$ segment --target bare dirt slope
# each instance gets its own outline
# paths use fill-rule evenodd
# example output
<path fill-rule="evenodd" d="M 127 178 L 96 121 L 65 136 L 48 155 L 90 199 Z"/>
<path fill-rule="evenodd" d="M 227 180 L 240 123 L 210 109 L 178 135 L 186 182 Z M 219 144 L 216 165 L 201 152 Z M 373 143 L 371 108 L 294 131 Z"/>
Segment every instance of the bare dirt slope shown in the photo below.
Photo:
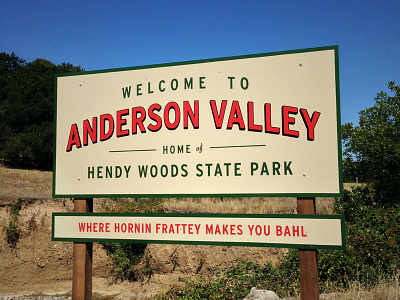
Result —
<path fill-rule="evenodd" d="M 0 165 L 0 296 L 57 295 L 71 295 L 72 287 L 72 242 L 51 242 L 51 216 L 53 212 L 72 212 L 74 202 L 70 199 L 51 199 L 51 172 L 25 171 L 7 169 Z M 259 263 L 269 260 L 276 263 L 281 249 L 265 248 L 176 245 L 149 245 L 147 249 L 150 259 L 150 263 L 155 270 L 153 275 L 140 282 L 115 282 L 112 275 L 111 263 L 107 257 L 106 252 L 101 245 L 95 243 L 93 257 L 93 293 L 95 299 L 151 299 L 155 294 L 167 290 L 172 284 L 179 284 L 179 278 L 191 278 L 200 273 L 212 272 L 217 269 L 224 269 L 234 264 L 235 259 L 247 259 Z M 21 235 L 15 247 L 11 247 L 7 242 L 5 229 L 8 225 L 11 217 L 8 207 L 20 199 L 22 206 L 18 219 Z M 102 200 L 95 199 L 95 211 L 99 209 Z"/>

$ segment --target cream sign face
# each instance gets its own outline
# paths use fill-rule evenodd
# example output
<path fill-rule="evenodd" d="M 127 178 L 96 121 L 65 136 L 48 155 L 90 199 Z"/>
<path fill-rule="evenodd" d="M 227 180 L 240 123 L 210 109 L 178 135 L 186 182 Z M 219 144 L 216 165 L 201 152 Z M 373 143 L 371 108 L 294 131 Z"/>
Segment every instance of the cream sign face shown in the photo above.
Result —
<path fill-rule="evenodd" d="M 219 59 L 60 75 L 56 76 L 56 101 L 54 177 L 53 197 L 150 196 L 239 196 L 319 196 L 326 195 L 337 196 L 342 194 L 337 46 L 302 50 Z"/>

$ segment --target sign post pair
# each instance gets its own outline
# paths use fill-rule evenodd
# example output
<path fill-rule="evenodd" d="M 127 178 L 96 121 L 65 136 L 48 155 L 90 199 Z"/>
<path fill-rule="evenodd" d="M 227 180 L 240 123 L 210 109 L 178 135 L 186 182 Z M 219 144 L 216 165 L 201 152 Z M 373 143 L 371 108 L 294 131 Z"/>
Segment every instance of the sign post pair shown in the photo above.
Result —
<path fill-rule="evenodd" d="M 56 75 L 54 165 L 53 196 L 77 198 L 121 197 L 298 197 L 300 213 L 304 198 L 341 196 L 343 192 L 341 155 L 338 56 L 338 46 L 318 48 L 119 69 Z M 298 217 L 283 215 L 241 215 L 237 216 L 163 215 L 108 216 L 100 215 L 54 214 L 53 219 L 53 239 L 81 242 L 98 240 L 139 241 L 162 243 L 217 244 L 259 246 L 283 246 L 312 250 L 321 247 L 344 249 L 343 218 L 330 216 Z"/>

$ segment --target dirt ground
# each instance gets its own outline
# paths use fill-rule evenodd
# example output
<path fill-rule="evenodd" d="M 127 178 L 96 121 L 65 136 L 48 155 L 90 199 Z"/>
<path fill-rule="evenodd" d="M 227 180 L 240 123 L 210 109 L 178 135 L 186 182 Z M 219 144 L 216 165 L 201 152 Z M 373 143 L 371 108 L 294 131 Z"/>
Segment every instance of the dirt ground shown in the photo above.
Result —
<path fill-rule="evenodd" d="M 73 212 L 73 199 L 52 199 L 52 172 L 29 170 L 22 170 L 7 168 L 0 163 L 0 296 L 70 296 L 72 292 L 72 242 L 51 242 L 52 212 Z M 193 278 L 202 273 L 209 273 L 218 269 L 228 269 L 238 259 L 248 260 L 261 264 L 268 260 L 274 264 L 278 262 L 279 256 L 288 249 L 215 246 L 169 245 L 149 244 L 147 248 L 149 261 L 154 270 L 153 276 L 140 282 L 116 282 L 113 277 L 111 263 L 100 243 L 93 243 L 93 299 L 152 299 L 155 294 L 168 290 L 171 285 L 180 284 L 179 278 Z M 14 249 L 6 241 L 6 228 L 11 217 L 9 207 L 21 198 L 22 206 L 18 219 L 21 235 Z M 279 213 L 273 209 L 282 213 L 282 205 L 285 209 L 284 213 L 294 213 L 296 200 L 281 203 L 281 198 L 274 202 L 269 198 L 274 207 L 257 207 L 259 213 Z M 332 199 L 317 199 L 317 211 L 325 212 L 332 206 Z M 195 201 L 189 209 L 200 212 L 207 208 L 203 202 Z M 218 203 L 225 207 L 218 207 L 213 201 L 213 212 L 227 212 L 226 206 L 232 207 L 232 203 Z M 113 200 L 94 199 L 94 212 L 99 211 L 99 207 Z M 170 201 L 164 208 L 168 211 L 180 210 L 179 204 Z M 243 208 L 237 207 L 238 211 L 228 211 L 238 213 Z"/>
<path fill-rule="evenodd" d="M 2 197 L 0 203 L 0 296 L 57 295 L 71 295 L 72 289 L 72 242 L 51 242 L 51 216 L 53 212 L 70 212 L 74 209 L 72 199 L 30 198 L 23 198 L 21 211 L 18 220 L 21 231 L 21 236 L 15 248 L 10 247 L 6 240 L 6 228 L 10 219 L 9 205 L 17 199 Z M 283 249 L 238 247 L 175 245 L 162 245 L 150 244 L 147 249 L 150 257 L 150 263 L 155 270 L 152 276 L 140 282 L 116 282 L 113 278 L 111 264 L 102 246 L 94 242 L 93 253 L 93 294 L 95 299 L 150 299 L 157 293 L 167 290 L 172 284 L 179 284 L 179 278 L 191 278 L 200 273 L 207 273 L 219 269 L 225 269 L 232 265 L 236 259 L 248 259 L 261 264 L 268 260 L 277 263 L 278 255 Z M 95 200 L 95 212 L 99 202 Z"/>

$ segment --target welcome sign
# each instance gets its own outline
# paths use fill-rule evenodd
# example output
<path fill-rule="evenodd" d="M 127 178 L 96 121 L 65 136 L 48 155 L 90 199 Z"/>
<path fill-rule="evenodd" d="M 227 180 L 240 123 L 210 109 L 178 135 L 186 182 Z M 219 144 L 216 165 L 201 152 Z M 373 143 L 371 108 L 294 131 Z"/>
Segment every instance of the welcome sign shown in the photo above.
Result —
<path fill-rule="evenodd" d="M 342 194 L 338 58 L 338 48 L 335 46 L 320 48 L 178 63 L 57 75 L 55 79 L 56 90 L 53 197 L 57 197 L 186 196 L 337 196 Z"/>

